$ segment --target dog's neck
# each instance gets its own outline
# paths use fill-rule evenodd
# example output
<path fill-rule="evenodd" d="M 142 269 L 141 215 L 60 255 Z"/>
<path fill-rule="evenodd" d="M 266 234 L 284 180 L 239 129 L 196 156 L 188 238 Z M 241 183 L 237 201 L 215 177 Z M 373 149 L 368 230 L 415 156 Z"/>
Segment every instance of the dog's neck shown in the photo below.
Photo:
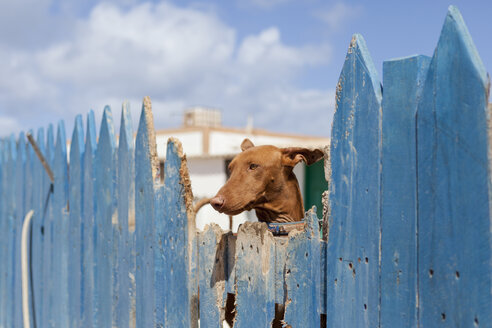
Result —
<path fill-rule="evenodd" d="M 259 221 L 268 223 L 273 222 L 287 222 L 300 221 L 304 215 L 303 202 L 298 182 L 293 172 L 289 172 L 281 190 L 270 197 L 267 197 L 266 202 L 262 203 L 255 207 L 255 211 Z"/>

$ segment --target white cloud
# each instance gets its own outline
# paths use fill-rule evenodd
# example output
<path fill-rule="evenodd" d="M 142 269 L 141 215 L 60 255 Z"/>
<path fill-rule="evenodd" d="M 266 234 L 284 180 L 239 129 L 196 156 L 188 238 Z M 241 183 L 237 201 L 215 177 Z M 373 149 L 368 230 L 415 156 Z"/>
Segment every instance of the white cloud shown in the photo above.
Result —
<path fill-rule="evenodd" d="M 325 10 L 318 11 L 315 15 L 323 21 L 333 30 L 337 30 L 348 20 L 353 19 L 359 16 L 362 12 L 362 5 L 354 6 L 348 5 L 342 2 L 338 2 L 330 8 Z"/>
<path fill-rule="evenodd" d="M 291 0 L 238 0 L 241 4 L 246 5 L 258 7 L 262 9 L 270 9 L 279 5 L 289 2 Z"/>
<path fill-rule="evenodd" d="M 156 127 L 180 123 L 180 118 L 176 114 L 187 106 L 202 105 L 223 108 L 225 123 L 242 125 L 248 115 L 253 114 L 257 123 L 264 127 L 273 127 L 278 130 L 309 133 L 313 119 L 306 117 L 306 112 L 329 123 L 329 109 L 333 108 L 333 93 L 328 90 L 306 90 L 296 84 L 296 78 L 307 68 L 319 67 L 329 61 L 330 45 L 308 45 L 297 47 L 287 45 L 283 42 L 278 28 L 272 27 L 238 41 L 234 28 L 225 24 L 213 12 L 192 8 L 180 8 L 167 3 L 152 4 L 148 3 L 122 8 L 108 2 L 95 6 L 86 19 L 78 20 L 70 28 L 72 36 L 32 51 L 0 45 L 0 75 L 12 77 L 0 80 L 0 113 L 14 108 L 23 128 L 45 124 L 55 118 L 66 118 L 69 130 L 76 113 L 84 113 L 93 106 L 99 118 L 104 104 L 111 104 L 118 123 L 122 100 L 127 99 L 132 103 L 134 125 L 136 129 L 143 96 L 150 95 L 153 102 Z M 44 113 L 36 119 L 35 110 L 39 110 Z"/>

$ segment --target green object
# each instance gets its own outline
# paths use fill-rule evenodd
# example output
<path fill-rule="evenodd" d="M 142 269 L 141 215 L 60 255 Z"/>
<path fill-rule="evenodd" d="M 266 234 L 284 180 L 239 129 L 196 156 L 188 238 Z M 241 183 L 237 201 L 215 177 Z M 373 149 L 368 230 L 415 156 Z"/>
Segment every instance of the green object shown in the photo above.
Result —
<path fill-rule="evenodd" d="M 323 160 L 322 160 L 315 163 L 310 166 L 305 166 L 305 170 L 304 197 L 304 207 L 306 211 L 310 209 L 314 204 L 317 210 L 316 213 L 319 218 L 323 218 L 322 213 L 323 209 L 322 202 L 322 193 L 328 189 L 328 185 L 324 175 L 324 169 Z"/>

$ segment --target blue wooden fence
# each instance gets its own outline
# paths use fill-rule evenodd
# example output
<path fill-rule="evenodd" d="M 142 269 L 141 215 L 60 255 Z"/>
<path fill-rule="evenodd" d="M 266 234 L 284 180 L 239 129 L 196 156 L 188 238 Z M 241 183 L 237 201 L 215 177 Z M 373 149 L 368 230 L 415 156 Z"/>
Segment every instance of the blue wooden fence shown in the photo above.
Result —
<path fill-rule="evenodd" d="M 164 172 L 158 172 L 155 138 L 150 100 L 145 98 L 135 140 L 128 104 L 123 105 L 119 137 L 115 135 L 112 112 L 106 106 L 97 138 L 93 111 L 87 116 L 85 132 L 81 115 L 76 118 L 68 155 L 64 124 L 37 132 L 37 144 L 55 174 L 52 182 L 24 134 L 0 140 L 0 327 L 21 327 L 20 237 L 24 216 L 32 208 L 35 212 L 31 236 L 31 327 L 198 327 L 221 327 L 224 320 L 237 327 L 492 327 L 492 197 L 490 152 L 492 133 L 488 77 L 457 8 L 450 7 L 433 57 L 415 56 L 383 62 L 384 93 L 362 35 L 353 36 L 338 84 L 330 154 L 331 173 L 324 228 L 325 240 L 320 239 L 318 220 L 313 210 L 306 214 L 304 230 L 281 237 L 273 236 L 265 224 L 245 222 L 235 236 L 213 224 L 200 233 L 195 231 L 191 186 L 181 144 L 172 138 L 168 143 Z M 164 174 L 164 184 L 160 183 L 159 174 Z"/>

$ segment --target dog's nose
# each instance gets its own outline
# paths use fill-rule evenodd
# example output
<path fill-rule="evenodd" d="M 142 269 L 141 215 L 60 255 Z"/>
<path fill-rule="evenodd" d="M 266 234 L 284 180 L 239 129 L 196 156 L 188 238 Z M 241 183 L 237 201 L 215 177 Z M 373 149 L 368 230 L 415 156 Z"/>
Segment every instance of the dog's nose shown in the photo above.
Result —
<path fill-rule="evenodd" d="M 210 200 L 210 203 L 215 210 L 219 211 L 222 207 L 224 203 L 224 198 L 221 196 L 216 196 Z"/>

